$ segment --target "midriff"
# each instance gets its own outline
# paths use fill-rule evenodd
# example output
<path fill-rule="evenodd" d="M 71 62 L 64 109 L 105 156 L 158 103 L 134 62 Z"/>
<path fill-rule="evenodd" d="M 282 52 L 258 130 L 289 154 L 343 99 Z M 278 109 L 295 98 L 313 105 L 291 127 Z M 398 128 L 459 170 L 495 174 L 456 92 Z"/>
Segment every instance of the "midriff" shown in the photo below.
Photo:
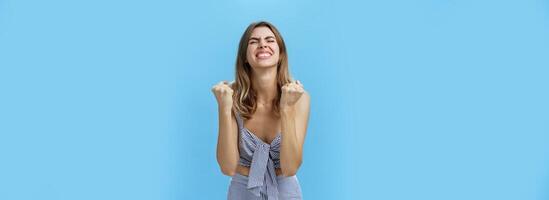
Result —
<path fill-rule="evenodd" d="M 247 167 L 241 165 L 238 165 L 236 169 L 236 172 L 240 174 L 245 176 L 249 176 L 249 173 L 250 169 L 251 168 Z M 275 168 L 275 172 L 276 176 L 278 176 L 282 174 L 281 169 L 279 168 Z"/>

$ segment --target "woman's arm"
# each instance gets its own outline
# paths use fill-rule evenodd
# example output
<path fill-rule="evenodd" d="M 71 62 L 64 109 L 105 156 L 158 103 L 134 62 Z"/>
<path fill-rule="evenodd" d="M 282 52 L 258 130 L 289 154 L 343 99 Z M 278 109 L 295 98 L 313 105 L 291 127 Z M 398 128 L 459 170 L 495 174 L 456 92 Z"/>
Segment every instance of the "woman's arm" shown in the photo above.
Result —
<path fill-rule="evenodd" d="M 233 176 L 236 170 L 238 162 L 239 157 L 238 146 L 238 140 L 237 125 L 235 117 L 231 113 L 231 109 L 227 109 L 219 108 L 219 130 L 217 148 L 217 160 L 223 174 L 229 176 Z"/>
<path fill-rule="evenodd" d="M 280 159 L 281 171 L 284 176 L 290 176 L 295 175 L 302 162 L 302 152 L 308 123 L 310 108 L 310 96 L 303 89 L 302 85 L 298 82 L 289 85 L 285 89 L 283 86 L 283 96 L 287 98 L 281 97 L 281 104 L 280 111 L 282 131 L 282 138 Z"/>
<path fill-rule="evenodd" d="M 218 102 L 218 117 L 219 127 L 217 147 L 217 161 L 223 174 L 230 176 L 234 176 L 238 163 L 239 156 L 238 147 L 238 136 L 236 119 L 232 114 L 232 97 L 233 91 L 227 83 L 228 82 L 221 82 L 212 88 Z"/>

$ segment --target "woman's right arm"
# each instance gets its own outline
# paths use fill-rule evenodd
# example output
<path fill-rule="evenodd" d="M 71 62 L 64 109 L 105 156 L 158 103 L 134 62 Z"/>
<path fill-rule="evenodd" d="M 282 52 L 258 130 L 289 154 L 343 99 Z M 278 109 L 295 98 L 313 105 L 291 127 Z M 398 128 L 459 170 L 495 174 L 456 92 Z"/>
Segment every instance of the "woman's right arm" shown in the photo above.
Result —
<path fill-rule="evenodd" d="M 232 176 L 235 174 L 239 159 L 238 144 L 238 129 L 235 117 L 232 114 L 232 106 L 233 102 L 232 100 L 233 90 L 226 81 L 223 81 L 214 86 L 212 89 L 218 103 L 218 115 L 219 129 L 217 147 L 217 161 L 223 174 L 228 176 Z"/>

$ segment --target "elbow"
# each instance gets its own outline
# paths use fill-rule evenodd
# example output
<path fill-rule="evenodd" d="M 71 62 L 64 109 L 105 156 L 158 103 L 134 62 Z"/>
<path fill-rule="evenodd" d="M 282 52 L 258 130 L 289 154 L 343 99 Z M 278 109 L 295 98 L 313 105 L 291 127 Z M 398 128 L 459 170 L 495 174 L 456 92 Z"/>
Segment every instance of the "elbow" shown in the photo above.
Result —
<path fill-rule="evenodd" d="M 296 175 L 297 172 L 301 164 L 301 161 L 296 162 L 288 166 L 282 167 L 281 165 L 281 169 L 282 175 L 288 177 L 288 176 L 292 176 Z"/>
<path fill-rule="evenodd" d="M 222 173 L 222 174 L 233 177 L 236 172 L 237 168 L 237 163 L 235 162 L 228 161 L 223 162 L 219 160 L 218 161 L 218 162 L 220 169 Z"/>
<path fill-rule="evenodd" d="M 298 170 L 282 170 L 282 175 L 286 177 L 292 176 L 296 175 L 297 171 Z"/>
<path fill-rule="evenodd" d="M 237 168 L 238 159 L 225 159 L 218 154 L 217 157 L 217 161 L 221 172 L 225 175 L 233 177 L 236 172 Z"/>
<path fill-rule="evenodd" d="M 220 169 L 223 174 L 227 176 L 231 176 L 231 177 L 235 175 L 236 171 L 236 168 L 235 167 L 221 166 L 220 165 Z"/>
<path fill-rule="evenodd" d="M 297 168 L 281 168 L 282 174 L 282 175 L 286 177 L 291 176 L 292 176 L 296 175 L 297 171 Z"/>

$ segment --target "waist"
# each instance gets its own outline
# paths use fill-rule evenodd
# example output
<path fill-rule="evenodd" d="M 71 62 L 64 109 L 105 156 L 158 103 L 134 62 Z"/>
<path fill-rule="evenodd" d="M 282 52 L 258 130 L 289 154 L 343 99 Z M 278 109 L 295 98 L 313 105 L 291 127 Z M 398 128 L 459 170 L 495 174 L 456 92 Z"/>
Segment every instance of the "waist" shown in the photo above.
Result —
<path fill-rule="evenodd" d="M 249 169 L 249 167 L 241 166 L 243 165 L 238 165 L 236 169 L 236 172 L 240 174 L 245 176 L 249 176 L 250 167 Z M 275 172 L 276 176 L 282 175 L 282 172 L 280 168 L 275 168 Z"/>

